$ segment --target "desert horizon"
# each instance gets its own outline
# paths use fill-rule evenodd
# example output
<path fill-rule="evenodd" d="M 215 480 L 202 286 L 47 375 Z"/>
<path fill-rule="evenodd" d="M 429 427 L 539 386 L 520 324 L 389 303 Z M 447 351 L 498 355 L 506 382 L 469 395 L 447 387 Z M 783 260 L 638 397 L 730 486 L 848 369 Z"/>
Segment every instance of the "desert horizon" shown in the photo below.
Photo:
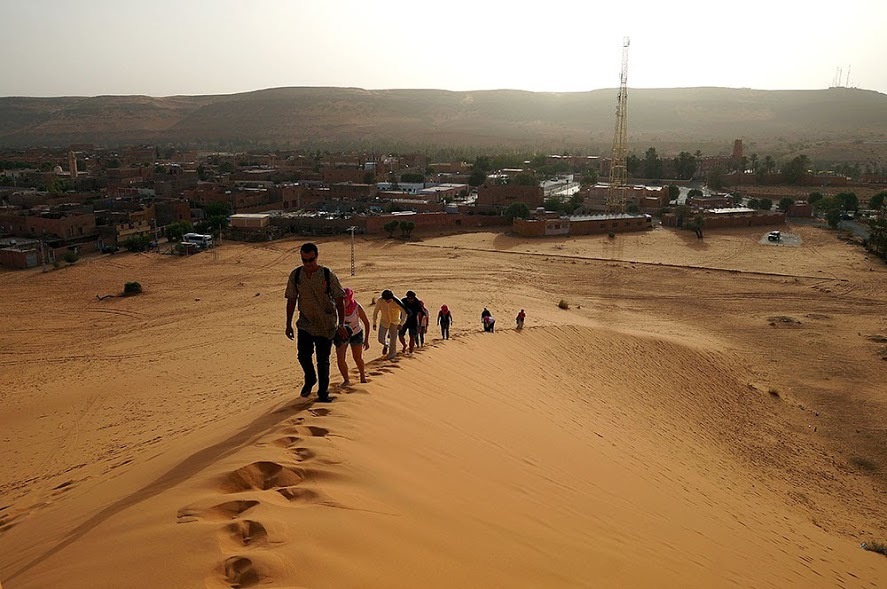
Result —
<path fill-rule="evenodd" d="M 709 230 L 704 239 L 660 227 L 637 234 L 530 239 L 484 231 L 422 236 L 409 241 L 359 237 L 354 277 L 349 275 L 351 249 L 348 238 L 320 238 L 320 263 L 334 270 L 372 318 L 372 303 L 383 289 L 415 290 L 434 316 L 443 303 L 454 313 L 449 341 L 431 323 L 425 347 L 389 362 L 372 333 L 366 357 L 369 382 L 344 387 L 332 363 L 333 404 L 298 397 L 302 378 L 293 343 L 284 336 L 284 285 L 304 237 L 254 244 L 231 243 L 188 258 L 150 253 L 95 256 L 57 270 L 2 271 L 0 414 L 0 582 L 4 588 L 311 587 L 878 587 L 887 585 L 887 558 L 860 545 L 887 541 L 885 425 L 887 421 L 887 294 L 884 263 L 816 226 L 790 223 L 782 229 L 798 246 L 767 243 L 767 227 Z M 497 317 L 496 333 L 483 333 L 479 314 L 485 306 Z M 126 281 L 140 281 L 144 293 L 117 297 Z M 527 326 L 516 332 L 513 318 L 523 307 Z"/>

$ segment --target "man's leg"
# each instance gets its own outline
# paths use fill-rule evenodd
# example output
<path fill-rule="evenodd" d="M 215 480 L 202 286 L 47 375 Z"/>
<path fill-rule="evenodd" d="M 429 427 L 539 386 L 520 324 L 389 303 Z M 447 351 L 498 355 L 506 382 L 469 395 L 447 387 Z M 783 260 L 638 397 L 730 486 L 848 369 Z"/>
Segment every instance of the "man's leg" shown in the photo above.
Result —
<path fill-rule="evenodd" d="M 318 390 L 318 398 L 322 399 L 329 396 L 329 383 L 330 357 L 332 346 L 332 339 L 324 337 L 313 337 L 314 343 L 316 348 L 317 358 Z"/>
<path fill-rule="evenodd" d="M 398 330 L 398 325 L 393 323 L 385 330 L 389 338 L 388 359 L 393 360 L 396 356 L 396 346 Z"/>
<path fill-rule="evenodd" d="M 380 325 L 377 331 L 377 341 L 381 344 L 382 348 L 382 355 L 386 355 L 388 351 L 388 343 L 387 339 L 389 328 L 387 327 L 383 327 Z"/>
<path fill-rule="evenodd" d="M 304 383 L 300 395 L 306 398 L 310 393 L 312 388 L 317 381 L 317 377 L 313 363 L 314 344 L 313 337 L 302 329 L 297 331 L 297 356 L 304 373 Z"/>

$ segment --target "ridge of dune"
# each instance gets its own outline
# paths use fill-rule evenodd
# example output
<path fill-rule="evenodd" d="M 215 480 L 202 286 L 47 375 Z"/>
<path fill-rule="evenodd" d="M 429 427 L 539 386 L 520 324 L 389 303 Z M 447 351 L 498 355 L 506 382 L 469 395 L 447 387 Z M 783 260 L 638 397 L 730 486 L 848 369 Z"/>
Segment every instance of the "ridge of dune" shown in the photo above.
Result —
<path fill-rule="evenodd" d="M 83 563 L 103 569 L 106 586 L 157 587 L 177 579 L 203 579 L 206 587 L 288 586 L 333 587 L 358 586 L 658 586 L 711 587 L 725 582 L 757 587 L 874 587 L 887 580 L 887 564 L 813 522 L 806 506 L 792 506 L 787 492 L 814 494 L 827 465 L 824 456 L 802 457 L 796 464 L 817 464 L 821 472 L 792 471 L 794 457 L 781 454 L 792 436 L 781 429 L 771 396 L 742 384 L 739 364 L 720 353 L 673 340 L 585 327 L 561 326 L 465 336 L 434 344 L 396 362 L 375 361 L 369 367 L 372 382 L 340 391 L 340 401 L 322 408 L 299 400 L 270 413 L 268 428 L 175 485 L 131 505 L 31 569 L 26 587 L 52 586 L 75 577 Z M 823 510 L 813 517 L 842 519 L 853 511 L 837 486 L 821 493 L 838 511 Z M 123 539 L 138 546 L 143 567 L 113 549 Z M 178 550 L 188 551 L 189 559 L 175 560 Z"/>

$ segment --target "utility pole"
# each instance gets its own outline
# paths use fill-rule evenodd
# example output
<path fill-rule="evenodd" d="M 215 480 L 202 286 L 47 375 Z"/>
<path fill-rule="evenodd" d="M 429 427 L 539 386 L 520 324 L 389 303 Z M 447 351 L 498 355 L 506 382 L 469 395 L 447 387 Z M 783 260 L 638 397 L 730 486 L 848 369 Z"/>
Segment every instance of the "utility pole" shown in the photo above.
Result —
<path fill-rule="evenodd" d="M 627 84 L 628 50 L 631 40 L 626 36 L 623 41 L 622 64 L 620 78 L 620 86 L 617 97 L 616 120 L 609 177 L 608 193 L 606 203 L 608 212 L 615 213 L 623 213 L 625 208 L 625 195 L 627 183 L 626 157 L 627 153 Z"/>
<path fill-rule="evenodd" d="M 358 226 L 352 226 L 347 229 L 351 234 L 351 269 L 350 275 L 353 276 L 355 275 L 355 252 L 354 233 Z"/>

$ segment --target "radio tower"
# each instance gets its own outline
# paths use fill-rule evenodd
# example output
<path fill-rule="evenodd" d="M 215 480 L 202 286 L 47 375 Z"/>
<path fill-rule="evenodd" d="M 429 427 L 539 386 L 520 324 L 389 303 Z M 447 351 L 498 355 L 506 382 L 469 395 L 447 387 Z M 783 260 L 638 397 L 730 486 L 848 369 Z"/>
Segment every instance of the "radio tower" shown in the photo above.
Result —
<path fill-rule="evenodd" d="M 620 79 L 620 86 L 617 99 L 616 120 L 612 151 L 607 199 L 607 211 L 613 213 L 623 213 L 625 208 L 625 195 L 627 183 L 626 157 L 627 147 L 627 82 L 628 50 L 630 43 L 629 37 L 624 37 L 623 42 L 622 63 Z"/>

